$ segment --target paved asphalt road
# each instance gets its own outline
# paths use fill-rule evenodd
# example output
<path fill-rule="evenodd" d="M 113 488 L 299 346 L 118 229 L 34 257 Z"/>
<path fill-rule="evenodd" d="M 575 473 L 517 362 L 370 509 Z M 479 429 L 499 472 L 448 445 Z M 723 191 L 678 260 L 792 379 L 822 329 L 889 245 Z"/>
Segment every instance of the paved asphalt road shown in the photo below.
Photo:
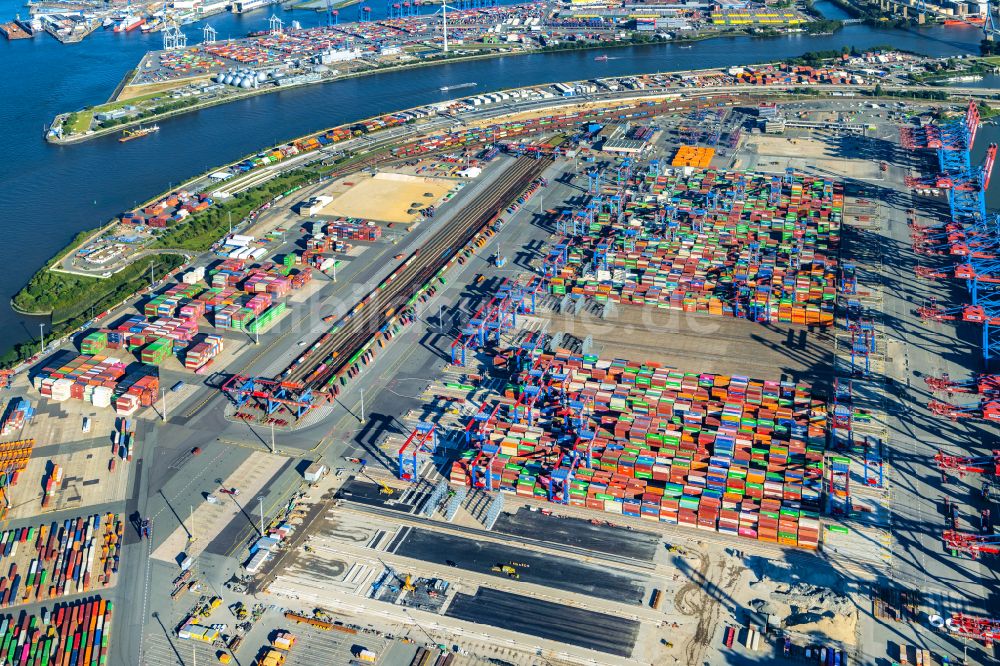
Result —
<path fill-rule="evenodd" d="M 522 508 L 515 514 L 502 513 L 494 527 L 495 532 L 524 537 L 534 537 L 543 533 L 546 539 L 552 542 L 574 546 L 605 553 L 610 553 L 640 560 L 651 561 L 662 540 L 656 533 L 593 524 L 585 520 L 574 518 L 562 518 L 555 520 L 538 512 L 533 512 Z"/>
<path fill-rule="evenodd" d="M 601 613 L 594 612 L 486 588 L 482 588 L 473 596 L 459 593 L 446 611 L 446 616 L 482 624 L 487 624 L 522 633 L 567 643 L 624 657 L 630 656 L 639 630 L 639 622 Z"/>
<path fill-rule="evenodd" d="M 489 572 L 491 567 L 514 562 L 529 565 L 517 568 L 521 581 L 599 598 L 640 605 L 645 597 L 644 580 L 638 576 L 614 573 L 603 567 L 588 565 L 551 555 L 538 554 L 526 549 L 490 542 L 480 541 L 411 527 L 406 537 L 393 551 L 397 554 L 438 564 L 447 564 L 450 560 L 459 568 L 479 572 Z M 501 573 L 495 573 L 499 577 L 506 577 Z"/>

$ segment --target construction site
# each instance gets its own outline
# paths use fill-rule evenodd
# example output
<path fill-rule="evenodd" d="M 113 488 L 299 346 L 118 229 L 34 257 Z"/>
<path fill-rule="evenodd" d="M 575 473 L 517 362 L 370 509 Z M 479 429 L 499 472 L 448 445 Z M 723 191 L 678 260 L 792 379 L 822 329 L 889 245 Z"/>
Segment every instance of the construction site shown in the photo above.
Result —
<path fill-rule="evenodd" d="M 13 376 L 8 387 L 29 397 L 11 400 L 0 424 L 4 520 L 0 556 L 12 565 L 0 582 L 0 604 L 44 616 L 42 600 L 102 592 L 92 623 L 116 606 L 116 630 L 143 638 L 112 653 L 124 663 L 383 664 L 740 664 L 811 660 L 828 664 L 991 663 L 999 620 L 992 563 L 1000 548 L 992 521 L 999 465 L 1000 218 L 985 206 L 997 145 L 979 141 L 979 106 L 962 101 L 917 124 L 881 107 L 833 98 L 783 103 L 721 93 L 708 98 L 650 96 L 526 114 L 416 137 L 268 202 L 200 259 L 122 308 L 119 322 L 80 336 L 80 352 L 41 359 L 29 379 Z M 912 118 L 931 114 L 929 107 L 909 106 Z M 771 132 L 777 114 L 796 119 Z"/>

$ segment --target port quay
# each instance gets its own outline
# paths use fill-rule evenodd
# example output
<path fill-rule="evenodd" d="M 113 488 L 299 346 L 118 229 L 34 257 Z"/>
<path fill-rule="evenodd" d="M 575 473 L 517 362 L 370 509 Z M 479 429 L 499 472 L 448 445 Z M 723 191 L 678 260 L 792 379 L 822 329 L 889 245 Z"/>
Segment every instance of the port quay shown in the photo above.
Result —
<path fill-rule="evenodd" d="M 625 74 L 488 90 L 471 78 L 441 85 L 441 99 L 313 131 L 212 168 L 124 212 L 53 259 L 14 302 L 28 303 L 33 284 L 96 304 L 86 323 L 42 342 L 36 355 L 0 375 L 3 514 L 0 561 L 0 656 L 23 664 L 495 664 L 992 663 L 999 622 L 992 568 L 1000 543 L 993 526 L 1000 415 L 1000 218 L 987 202 L 996 152 L 989 58 L 948 59 L 875 48 L 787 61 L 652 74 Z M 273 33 L 227 43 L 199 85 L 250 92 L 303 73 L 259 62 L 288 39 Z M 159 139 L 173 120 L 105 116 L 101 108 L 84 131 L 116 133 L 124 151 Z M 128 86 L 167 84 L 173 50 L 146 55 Z M 358 23 L 351 31 L 409 30 L 404 17 Z M 585 56 L 598 64 L 616 56 L 598 48 Z"/>

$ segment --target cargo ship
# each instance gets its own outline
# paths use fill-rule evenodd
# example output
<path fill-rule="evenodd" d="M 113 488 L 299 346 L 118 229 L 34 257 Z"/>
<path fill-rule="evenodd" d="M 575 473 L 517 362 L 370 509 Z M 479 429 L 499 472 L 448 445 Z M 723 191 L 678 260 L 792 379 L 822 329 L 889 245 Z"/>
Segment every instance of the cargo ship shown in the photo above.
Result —
<path fill-rule="evenodd" d="M 144 127 L 146 128 L 141 127 L 135 130 L 129 130 L 127 129 L 123 130 L 122 135 L 119 139 L 119 142 L 124 142 L 143 137 L 158 131 L 159 127 L 155 125 Z"/>
<path fill-rule="evenodd" d="M 240 14 L 245 13 L 271 5 L 276 3 L 272 0 L 235 0 L 231 6 L 231 12 L 234 14 Z"/>
<path fill-rule="evenodd" d="M 145 19 L 141 17 L 137 17 L 130 15 L 126 15 L 114 28 L 114 33 L 126 33 L 140 27 L 145 23 Z"/>
<path fill-rule="evenodd" d="M 9 40 L 14 40 L 31 38 L 33 35 L 25 30 L 23 28 L 17 21 L 11 21 L 0 25 L 0 32 Z"/>
<path fill-rule="evenodd" d="M 971 16 L 963 19 L 947 19 L 942 23 L 946 26 L 952 26 L 973 25 L 980 26 L 985 23 L 985 17 L 980 17 Z"/>

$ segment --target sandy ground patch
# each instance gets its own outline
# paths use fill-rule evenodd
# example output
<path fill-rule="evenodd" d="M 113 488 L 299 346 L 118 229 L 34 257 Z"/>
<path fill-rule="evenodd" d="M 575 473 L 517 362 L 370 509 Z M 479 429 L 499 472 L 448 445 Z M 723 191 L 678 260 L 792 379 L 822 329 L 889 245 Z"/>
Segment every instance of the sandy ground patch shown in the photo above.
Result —
<path fill-rule="evenodd" d="M 34 455 L 10 492 L 10 508 L 7 518 L 13 520 L 32 518 L 54 511 L 77 509 L 85 513 L 90 506 L 122 500 L 126 497 L 130 463 L 118 458 L 115 472 L 108 472 L 108 463 L 111 458 L 110 438 L 106 445 L 73 452 L 53 455 Z M 41 508 L 43 489 L 54 464 L 64 469 L 63 481 L 53 491 L 52 500 L 48 508 Z"/>
<path fill-rule="evenodd" d="M 454 187 L 455 183 L 439 179 L 420 177 L 394 173 L 379 173 L 372 177 L 354 177 L 355 184 L 323 209 L 322 214 L 327 215 L 349 217 L 395 223 L 413 223 L 419 216 L 419 212 L 409 213 L 412 204 L 417 203 L 420 208 L 435 204 Z"/>
<path fill-rule="evenodd" d="M 237 499 L 218 492 L 213 493 L 219 501 L 215 504 L 204 501 L 190 509 L 184 520 L 185 525 L 176 527 L 158 548 L 152 554 L 153 558 L 167 562 L 176 562 L 181 551 L 194 558 L 200 555 L 211 542 L 214 535 L 218 534 L 233 520 L 252 521 L 254 499 L 260 490 L 266 486 L 283 465 L 284 457 L 255 451 L 222 483 L 222 487 L 240 489 L 241 493 Z M 193 531 L 195 540 L 188 545 L 187 530 Z M 243 510 L 239 507 L 249 504 Z"/>
<path fill-rule="evenodd" d="M 167 91 L 187 85 L 202 82 L 208 82 L 211 78 L 211 74 L 157 83 L 125 86 L 122 91 L 114 101 L 120 102 L 154 93 Z"/>
<path fill-rule="evenodd" d="M 823 142 L 802 138 L 792 137 L 759 135 L 754 137 L 747 143 L 756 145 L 758 153 L 763 155 L 804 158 L 808 157 L 821 158 L 830 156 L 830 150 Z"/>

